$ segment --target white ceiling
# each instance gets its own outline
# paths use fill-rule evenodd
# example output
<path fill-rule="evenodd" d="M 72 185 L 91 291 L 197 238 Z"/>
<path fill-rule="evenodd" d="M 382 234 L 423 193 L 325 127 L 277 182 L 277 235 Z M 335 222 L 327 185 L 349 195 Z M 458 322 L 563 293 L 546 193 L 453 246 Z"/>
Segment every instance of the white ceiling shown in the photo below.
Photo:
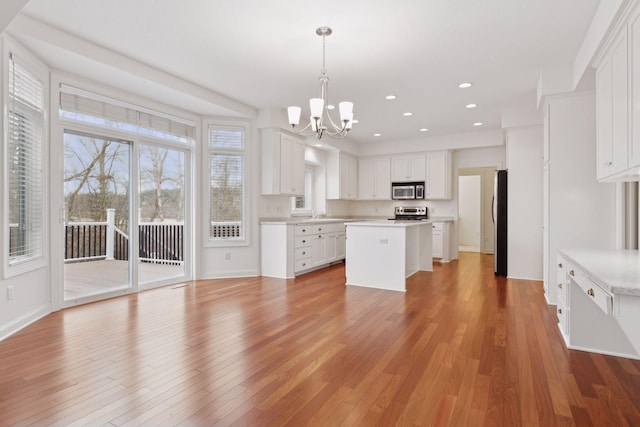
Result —
<path fill-rule="evenodd" d="M 22 13 L 104 48 L 82 55 L 82 49 L 48 41 L 46 37 L 25 37 L 22 41 L 54 67 L 76 73 L 202 114 L 219 114 L 225 110 L 215 106 L 216 97 L 193 97 L 193 88 L 202 88 L 203 93 L 220 94 L 256 109 L 299 105 L 306 107 L 308 98 L 317 96 L 321 59 L 321 38 L 314 33 L 317 27 L 327 25 L 335 31 L 327 40 L 327 64 L 330 102 L 353 101 L 356 120 L 351 138 L 359 142 L 400 139 L 474 131 L 473 122 L 484 122 L 482 129 L 500 129 L 500 110 L 526 97 L 535 102 L 535 88 L 541 68 L 572 64 L 600 0 L 326 0 L 319 2 L 296 0 L 108 0 L 30 0 Z M 110 50 L 189 82 L 192 94 L 184 96 L 179 88 L 157 89 L 163 82 L 147 80 L 144 71 L 134 78 L 136 67 L 107 66 L 97 57 Z M 462 90 L 456 86 L 462 81 L 473 81 L 473 88 Z M 388 93 L 399 96 L 394 102 L 383 100 Z M 464 109 L 465 103 L 479 104 L 474 110 Z M 414 112 L 412 117 L 402 117 L 404 111 Z M 426 134 L 418 131 L 423 127 L 430 128 Z M 374 132 L 384 136 L 373 138 Z"/>

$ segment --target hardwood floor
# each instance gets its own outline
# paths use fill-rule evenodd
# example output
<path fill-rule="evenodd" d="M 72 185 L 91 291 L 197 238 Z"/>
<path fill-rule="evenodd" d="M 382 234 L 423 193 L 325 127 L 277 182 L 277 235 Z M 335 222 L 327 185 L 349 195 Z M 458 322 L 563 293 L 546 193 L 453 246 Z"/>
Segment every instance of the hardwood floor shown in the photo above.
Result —
<path fill-rule="evenodd" d="M 407 293 L 344 286 L 344 267 L 339 265 L 292 280 L 257 278 L 201 281 L 144 292 L 54 313 L 0 343 L 0 425 L 127 425 L 350 426 L 489 425 L 520 426 L 589 425 L 640 426 L 640 361 L 566 350 L 557 329 L 554 307 L 545 305 L 541 283 L 494 277 L 491 256 L 462 252 L 460 261 L 436 266 L 434 273 L 422 272 L 410 277 Z"/>

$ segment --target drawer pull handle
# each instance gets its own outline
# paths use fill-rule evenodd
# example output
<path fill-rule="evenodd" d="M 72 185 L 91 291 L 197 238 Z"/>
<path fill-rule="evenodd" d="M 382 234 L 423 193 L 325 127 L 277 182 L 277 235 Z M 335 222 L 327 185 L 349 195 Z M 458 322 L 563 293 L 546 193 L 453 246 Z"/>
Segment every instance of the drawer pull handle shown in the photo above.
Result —
<path fill-rule="evenodd" d="M 302 229 L 303 234 L 305 231 L 306 233 L 306 229 Z"/>
<path fill-rule="evenodd" d="M 306 265 L 306 263 L 303 263 L 302 266 L 305 267 Z"/>
<path fill-rule="evenodd" d="M 561 314 L 562 314 L 562 309 L 558 309 L 558 313 Z"/>
<path fill-rule="evenodd" d="M 596 296 L 595 295 L 594 292 L 595 291 L 591 288 L 587 290 L 587 295 L 591 296 L 592 297 Z"/>
<path fill-rule="evenodd" d="M 569 274 L 572 276 L 575 276 L 575 274 L 574 270 L 570 270 Z"/>
<path fill-rule="evenodd" d="M 563 287 L 562 283 L 558 283 L 558 288 L 560 289 L 564 288 Z"/>
<path fill-rule="evenodd" d="M 561 264 L 560 262 L 558 265 L 559 268 L 562 268 L 563 266 L 562 262 Z"/>
<path fill-rule="evenodd" d="M 306 240 L 302 240 L 302 243 L 306 243 Z"/>
<path fill-rule="evenodd" d="M 306 251 L 304 251 L 303 250 L 302 255 L 306 255 Z"/>
<path fill-rule="evenodd" d="M 318 228 L 318 231 L 322 231 L 322 228 Z"/>

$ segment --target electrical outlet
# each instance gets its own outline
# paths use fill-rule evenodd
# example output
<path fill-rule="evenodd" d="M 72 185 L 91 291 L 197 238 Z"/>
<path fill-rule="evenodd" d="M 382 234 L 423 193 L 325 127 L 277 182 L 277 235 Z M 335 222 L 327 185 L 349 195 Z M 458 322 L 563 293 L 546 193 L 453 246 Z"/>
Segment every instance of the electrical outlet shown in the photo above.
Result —
<path fill-rule="evenodd" d="M 7 299 L 8 301 L 12 301 L 14 298 L 14 286 L 8 286 L 7 289 Z"/>
<path fill-rule="evenodd" d="M 226 252 L 225 255 L 225 260 L 230 260 L 231 258 L 231 254 L 230 252 Z"/>

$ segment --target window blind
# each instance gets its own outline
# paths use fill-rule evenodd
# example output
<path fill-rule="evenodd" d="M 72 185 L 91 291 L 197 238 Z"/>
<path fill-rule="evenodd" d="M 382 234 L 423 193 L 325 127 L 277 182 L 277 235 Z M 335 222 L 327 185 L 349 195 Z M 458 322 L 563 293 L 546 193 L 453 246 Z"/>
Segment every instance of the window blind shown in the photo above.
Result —
<path fill-rule="evenodd" d="M 227 127 L 210 127 L 208 140 L 210 167 L 210 206 L 210 239 L 214 240 L 221 239 L 244 239 L 245 230 L 244 217 L 244 169 L 245 165 L 244 150 L 244 129 Z"/>
<path fill-rule="evenodd" d="M 61 85 L 60 92 L 60 115 L 64 118 L 117 129 L 122 131 L 181 142 L 191 142 L 195 137 L 195 122 L 148 109 L 84 90 L 66 85 Z"/>
<path fill-rule="evenodd" d="M 43 170 L 44 108 L 44 82 L 17 61 L 11 53 L 9 58 L 8 119 L 7 164 L 8 178 L 9 242 L 9 266 L 41 257 L 43 252 L 43 207 L 44 191 Z"/>

